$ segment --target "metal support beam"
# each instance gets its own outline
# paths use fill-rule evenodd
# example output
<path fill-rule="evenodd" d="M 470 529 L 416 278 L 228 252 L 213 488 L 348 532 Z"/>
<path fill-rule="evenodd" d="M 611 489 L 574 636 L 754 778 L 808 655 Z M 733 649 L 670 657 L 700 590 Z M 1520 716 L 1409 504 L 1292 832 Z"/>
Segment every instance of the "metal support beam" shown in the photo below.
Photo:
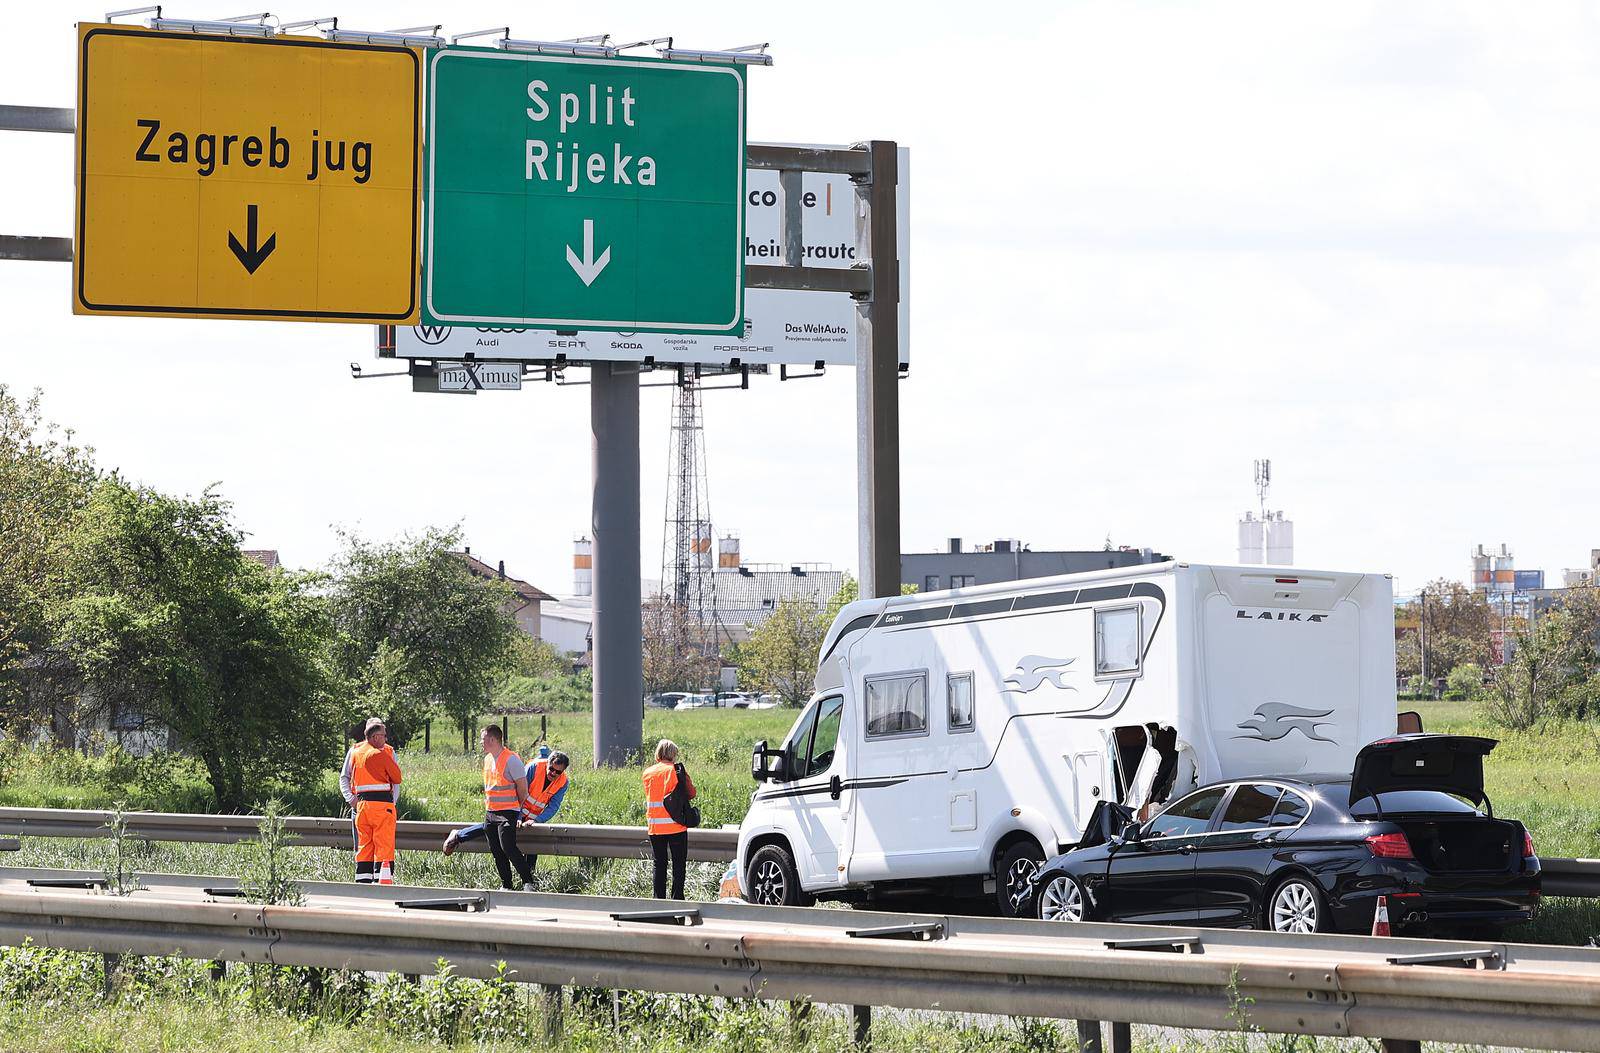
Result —
<path fill-rule="evenodd" d="M 746 287 L 825 292 L 843 292 L 858 296 L 869 296 L 872 288 L 870 270 L 863 266 L 848 268 L 820 268 L 816 267 L 746 264 Z"/>
<path fill-rule="evenodd" d="M 0 105 L 0 131 L 39 132 L 72 134 L 74 130 L 74 110 L 70 108 L 43 107 L 15 105 Z"/>
<path fill-rule="evenodd" d="M 1111 1022 L 1110 1027 L 1111 1053 L 1133 1053 L 1133 1047 L 1131 1035 L 1131 1024 L 1124 1022 Z"/>
<path fill-rule="evenodd" d="M 872 1007 L 867 1005 L 853 1005 L 852 1010 L 852 1031 L 854 1045 L 859 1048 L 865 1048 L 870 1045 L 871 1037 L 871 1029 Z"/>
<path fill-rule="evenodd" d="M 1079 1053 L 1103 1053 L 1101 1025 L 1097 1020 L 1080 1020 L 1076 1021 L 1078 1040 Z"/>
<path fill-rule="evenodd" d="M 900 517 L 898 391 L 899 358 L 898 309 L 899 271 L 897 244 L 897 147 L 893 141 L 870 142 L 871 174 L 857 184 L 856 222 L 858 258 L 871 260 L 871 288 L 867 298 L 858 304 L 857 404 L 859 562 L 861 598 L 892 596 L 900 593 Z"/>
<path fill-rule="evenodd" d="M 1383 1053 L 1421 1053 L 1422 1045 L 1421 1040 L 1409 1040 L 1381 1039 L 1381 1046 Z"/>
<path fill-rule="evenodd" d="M 72 238 L 29 236 L 0 235 L 0 260 L 9 260 L 51 262 L 72 262 Z"/>
<path fill-rule="evenodd" d="M 593 442 L 592 534 L 593 542 L 593 729 L 595 765 L 616 767 L 634 763 L 643 735 L 642 630 L 640 584 L 640 431 L 639 374 L 634 366 L 597 364 L 591 370 L 591 427 Z"/>
<path fill-rule="evenodd" d="M 563 1035 L 563 986 L 554 984 L 539 984 L 539 990 L 542 996 L 542 1005 L 544 1016 L 544 1036 L 547 1042 L 559 1045 Z"/>
<path fill-rule="evenodd" d="M 790 268 L 800 267 L 803 263 L 802 219 L 803 215 L 802 173 L 798 170 L 788 169 L 779 173 L 780 192 L 783 208 L 780 218 L 779 240 L 782 245 L 784 265 Z"/>
<path fill-rule="evenodd" d="M 746 168 L 769 170 L 793 170 L 817 173 L 863 175 L 870 171 L 870 161 L 867 149 L 843 149 L 772 144 L 746 144 Z"/>

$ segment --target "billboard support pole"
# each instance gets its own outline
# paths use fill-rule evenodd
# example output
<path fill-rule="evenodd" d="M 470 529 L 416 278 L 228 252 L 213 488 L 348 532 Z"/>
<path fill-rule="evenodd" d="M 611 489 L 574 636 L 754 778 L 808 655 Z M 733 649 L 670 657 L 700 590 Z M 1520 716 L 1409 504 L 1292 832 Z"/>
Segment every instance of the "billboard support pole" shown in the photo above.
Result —
<path fill-rule="evenodd" d="M 872 141 L 868 146 L 870 170 L 864 178 L 858 176 L 856 222 L 858 258 L 871 260 L 870 289 L 858 306 L 859 315 L 857 360 L 858 542 L 861 599 L 900 595 L 900 504 L 898 404 L 899 350 L 899 268 L 897 230 L 897 145 L 891 141 Z"/>
<path fill-rule="evenodd" d="M 636 365 L 596 363 L 591 370 L 593 597 L 593 733 L 595 766 L 619 767 L 634 763 L 643 735 L 643 707 L 641 588 L 640 436 L 639 370 Z"/>

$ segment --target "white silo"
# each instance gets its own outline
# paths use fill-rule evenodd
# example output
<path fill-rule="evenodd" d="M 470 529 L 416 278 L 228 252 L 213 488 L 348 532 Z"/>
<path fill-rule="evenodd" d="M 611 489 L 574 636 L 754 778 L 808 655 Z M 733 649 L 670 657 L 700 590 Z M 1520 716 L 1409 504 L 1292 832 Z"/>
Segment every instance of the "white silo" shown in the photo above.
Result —
<path fill-rule="evenodd" d="M 1292 566 L 1294 562 L 1294 551 L 1293 522 L 1284 518 L 1283 513 L 1279 511 L 1270 514 L 1263 524 L 1265 532 L 1265 561 L 1268 565 L 1281 566 Z"/>
<path fill-rule="evenodd" d="M 574 541 L 573 569 L 574 595 L 578 597 L 590 597 L 593 592 L 593 569 L 592 540 L 585 536 Z"/>
<path fill-rule="evenodd" d="M 718 570 L 737 570 L 741 565 L 740 538 L 736 535 L 730 534 L 719 539 L 718 546 Z"/>
<path fill-rule="evenodd" d="M 1263 563 L 1264 553 L 1264 522 L 1256 519 L 1254 513 L 1246 512 L 1238 523 L 1238 562 L 1243 565 L 1254 565 Z"/>
<path fill-rule="evenodd" d="M 711 523 L 705 520 L 698 520 L 694 523 L 692 545 L 692 558 L 696 566 L 704 570 L 709 570 L 713 567 Z"/>

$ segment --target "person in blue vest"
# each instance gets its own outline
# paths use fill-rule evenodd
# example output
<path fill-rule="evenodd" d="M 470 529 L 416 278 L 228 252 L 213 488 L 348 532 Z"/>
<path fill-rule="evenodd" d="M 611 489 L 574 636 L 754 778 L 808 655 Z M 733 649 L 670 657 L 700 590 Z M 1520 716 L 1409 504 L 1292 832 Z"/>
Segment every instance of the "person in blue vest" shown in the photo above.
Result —
<path fill-rule="evenodd" d="M 528 803 L 524 810 L 521 825 L 542 824 L 552 821 L 559 811 L 569 784 L 567 772 L 571 760 L 564 752 L 552 751 L 547 744 L 541 744 L 536 761 L 527 771 Z M 448 856 L 454 853 L 460 844 L 486 835 L 487 823 L 478 823 L 449 833 L 443 845 L 443 853 Z M 537 863 L 536 854 L 525 854 L 530 874 Z"/>

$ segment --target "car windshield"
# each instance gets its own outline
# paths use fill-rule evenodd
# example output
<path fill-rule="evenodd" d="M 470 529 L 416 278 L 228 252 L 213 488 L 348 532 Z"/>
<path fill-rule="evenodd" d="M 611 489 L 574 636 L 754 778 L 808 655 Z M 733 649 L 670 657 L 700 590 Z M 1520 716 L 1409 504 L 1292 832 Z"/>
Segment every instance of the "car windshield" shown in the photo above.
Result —
<path fill-rule="evenodd" d="M 1373 796 L 1367 796 L 1355 802 L 1349 802 L 1349 784 L 1343 784 L 1336 786 L 1323 786 L 1322 791 L 1328 798 L 1347 805 L 1352 818 L 1375 818 L 1381 815 L 1411 815 L 1428 814 L 1465 815 L 1482 814 L 1470 803 L 1443 791 L 1429 790 L 1406 790 L 1384 791 L 1374 800 Z"/>

